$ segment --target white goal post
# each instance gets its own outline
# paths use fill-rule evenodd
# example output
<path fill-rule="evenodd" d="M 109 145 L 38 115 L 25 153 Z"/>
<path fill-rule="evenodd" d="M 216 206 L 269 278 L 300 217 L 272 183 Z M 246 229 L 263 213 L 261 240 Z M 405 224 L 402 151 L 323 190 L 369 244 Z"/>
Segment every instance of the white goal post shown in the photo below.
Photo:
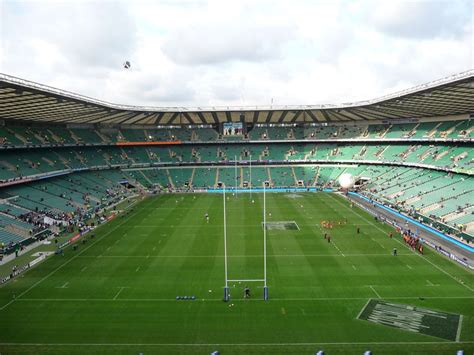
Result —
<path fill-rule="evenodd" d="M 263 282 L 264 288 L 263 286 L 264 292 L 263 296 L 264 300 L 268 300 L 267 273 L 267 247 L 266 243 L 267 235 L 266 212 L 266 189 L 264 185 L 263 200 L 263 266 L 263 279 L 228 279 L 228 266 L 227 243 L 227 230 L 226 207 L 226 192 L 225 185 L 223 185 L 223 218 L 224 250 L 224 270 L 225 276 L 224 297 L 224 301 L 230 301 L 230 295 L 228 283 L 231 282 Z"/>

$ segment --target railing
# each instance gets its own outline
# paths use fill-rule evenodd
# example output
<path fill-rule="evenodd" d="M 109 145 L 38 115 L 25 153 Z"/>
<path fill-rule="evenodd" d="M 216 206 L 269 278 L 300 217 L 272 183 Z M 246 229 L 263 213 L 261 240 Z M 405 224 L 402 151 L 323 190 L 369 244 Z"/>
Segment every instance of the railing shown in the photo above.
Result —
<path fill-rule="evenodd" d="M 231 145 L 254 144 L 298 143 L 370 143 L 374 142 L 392 143 L 408 143 L 413 144 L 418 143 L 459 144 L 467 144 L 474 143 L 474 138 L 390 138 L 386 139 L 376 138 L 327 138 L 323 139 L 319 138 L 306 138 L 302 139 L 273 139 L 257 140 L 251 139 L 229 140 L 219 140 L 219 139 L 208 141 L 199 140 L 193 141 L 176 140 L 162 141 L 131 141 L 109 142 L 73 143 L 58 143 L 28 144 L 20 145 L 6 144 L 0 145 L 0 151 L 4 150 L 21 149 L 30 149 L 64 147 L 96 147 L 119 146 L 141 146 L 146 145 L 150 146 L 157 145 Z"/>

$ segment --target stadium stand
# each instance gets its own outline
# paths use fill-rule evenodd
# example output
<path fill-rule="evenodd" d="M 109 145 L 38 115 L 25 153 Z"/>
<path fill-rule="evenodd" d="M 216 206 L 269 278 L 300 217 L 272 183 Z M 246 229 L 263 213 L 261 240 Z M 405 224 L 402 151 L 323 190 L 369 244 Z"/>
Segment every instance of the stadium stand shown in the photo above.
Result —
<path fill-rule="evenodd" d="M 168 120 L 151 125 L 146 122 L 110 123 L 48 122 L 47 117 L 41 121 L 27 117 L 29 124 L 19 119 L 6 119 L 0 127 L 0 182 L 1 186 L 0 223 L 12 225 L 25 230 L 38 230 L 21 216 L 31 214 L 47 216 L 64 221 L 77 220 L 134 193 L 150 191 L 199 190 L 218 187 L 220 182 L 228 187 L 262 187 L 265 181 L 272 187 L 304 187 L 339 188 L 338 179 L 343 173 L 351 173 L 355 178 L 359 191 L 462 232 L 474 234 L 473 210 L 474 125 L 468 113 L 453 114 L 458 101 L 450 101 L 449 112 L 433 114 L 434 118 L 398 119 L 382 117 L 383 105 L 376 109 L 370 118 L 370 107 L 366 110 L 367 119 L 354 111 L 351 117 L 360 119 L 340 121 L 337 111 L 306 111 L 297 115 L 291 110 L 246 113 L 246 135 L 223 136 L 221 123 L 228 121 L 232 114 L 217 112 L 198 112 L 187 117 L 200 117 L 198 122 L 184 124 L 167 115 Z M 1 227 L 4 239 L 16 242 L 23 237 Z M 249 163 L 250 159 L 252 163 L 251 177 Z"/>
<path fill-rule="evenodd" d="M 209 168 L 195 168 L 193 174 L 192 186 L 197 189 L 205 189 L 214 187 L 216 179 L 216 175 L 217 169 L 208 167 Z"/>

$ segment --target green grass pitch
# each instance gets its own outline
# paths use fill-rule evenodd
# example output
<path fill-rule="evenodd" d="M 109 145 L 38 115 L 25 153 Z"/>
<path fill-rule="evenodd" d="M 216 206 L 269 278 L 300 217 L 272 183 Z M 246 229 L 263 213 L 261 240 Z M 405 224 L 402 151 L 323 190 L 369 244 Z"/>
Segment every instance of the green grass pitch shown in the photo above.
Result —
<path fill-rule="evenodd" d="M 268 231 L 268 281 L 270 301 L 262 301 L 262 282 L 230 282 L 231 302 L 223 303 L 224 265 L 222 194 L 166 195 L 145 199 L 126 215 L 118 218 L 96 230 L 96 237 L 74 251 L 69 247 L 63 256 L 54 256 L 0 289 L 0 353 L 45 353 L 204 354 L 217 350 L 224 354 L 313 354 L 322 348 L 329 354 L 358 354 L 370 348 L 374 354 L 435 353 L 453 354 L 460 348 L 471 354 L 474 349 L 474 279 L 472 273 L 427 249 L 425 256 L 420 256 L 405 247 L 398 237 L 388 238 L 391 227 L 376 222 L 373 217 L 356 207 L 351 209 L 345 198 L 329 193 L 309 193 L 301 194 L 267 193 L 268 222 L 294 221 L 300 229 L 272 229 Z M 228 195 L 227 206 L 229 279 L 260 279 L 263 275 L 263 194 L 253 194 L 254 204 L 248 194 Z M 462 324 L 458 342 L 390 327 L 359 319 L 358 315 L 371 298 L 462 315 Z M 347 224 L 337 225 L 330 231 L 331 243 L 324 240 L 320 220 L 346 220 Z M 243 300 L 244 285 L 251 287 L 251 300 Z M 179 296 L 197 296 L 195 301 L 175 300 Z M 394 246 L 398 249 L 398 257 L 391 256 Z M 208 224 L 204 217 L 206 211 L 211 216 Z M 356 234 L 356 226 L 361 227 L 361 234 Z"/>

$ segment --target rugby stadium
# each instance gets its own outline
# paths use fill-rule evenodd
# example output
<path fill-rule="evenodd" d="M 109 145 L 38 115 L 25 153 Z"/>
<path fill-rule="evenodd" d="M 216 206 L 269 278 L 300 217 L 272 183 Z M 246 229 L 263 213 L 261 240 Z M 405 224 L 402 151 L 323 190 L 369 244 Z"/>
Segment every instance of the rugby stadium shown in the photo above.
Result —
<path fill-rule="evenodd" d="M 143 107 L 110 103 L 0 73 L 0 284 L 0 353 L 127 354 L 372 354 L 472 354 L 474 350 L 474 120 L 474 71 L 471 70 L 389 95 L 360 102 L 304 106 L 210 107 Z"/>

